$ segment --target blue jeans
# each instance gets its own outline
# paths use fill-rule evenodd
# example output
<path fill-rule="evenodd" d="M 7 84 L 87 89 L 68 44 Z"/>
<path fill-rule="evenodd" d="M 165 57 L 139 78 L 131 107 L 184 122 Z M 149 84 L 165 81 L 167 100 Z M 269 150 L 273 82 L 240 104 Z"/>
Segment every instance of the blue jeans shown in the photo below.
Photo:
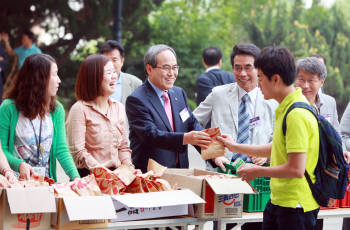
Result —
<path fill-rule="evenodd" d="M 263 214 L 263 230 L 297 230 L 295 229 L 302 230 L 313 230 L 315 229 L 317 217 L 319 209 L 307 212 L 304 212 L 302 208 L 290 208 L 282 207 L 277 205 L 273 205 L 270 200 L 266 206 L 265 210 Z"/>

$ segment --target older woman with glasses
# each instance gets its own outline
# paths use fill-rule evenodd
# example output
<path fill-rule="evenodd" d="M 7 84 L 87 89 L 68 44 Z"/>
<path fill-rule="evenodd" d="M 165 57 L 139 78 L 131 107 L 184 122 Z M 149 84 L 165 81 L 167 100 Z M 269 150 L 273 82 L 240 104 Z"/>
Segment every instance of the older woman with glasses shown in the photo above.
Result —
<path fill-rule="evenodd" d="M 76 81 L 75 94 L 78 101 L 73 105 L 69 113 L 66 124 L 68 141 L 70 149 L 81 176 L 85 176 L 89 174 L 91 169 L 95 167 L 104 167 L 113 170 L 123 164 L 133 167 L 131 156 L 131 151 L 128 145 L 126 134 L 126 116 L 124 106 L 120 103 L 109 98 L 115 91 L 117 79 L 117 75 L 112 62 L 108 57 L 101 55 L 89 55 L 83 62 L 80 67 Z"/>
<path fill-rule="evenodd" d="M 312 105 L 316 108 L 317 112 L 323 116 L 332 124 L 335 129 L 339 132 L 339 124 L 337 110 L 336 102 L 334 98 L 321 92 L 320 90 L 324 83 L 327 73 L 326 66 L 319 58 L 315 57 L 309 57 L 307 58 L 299 59 L 296 64 L 297 70 L 296 86 L 301 88 L 304 95 Z M 350 154 L 344 148 L 344 158 L 348 164 L 350 159 Z M 318 219 L 317 224 L 317 229 L 323 229 L 323 221 Z"/>
<path fill-rule="evenodd" d="M 349 152 L 350 152 L 350 103 L 349 103 L 346 108 L 345 112 L 343 114 L 340 124 L 340 133 L 342 137 L 343 143 L 343 149 Z M 350 158 L 350 156 L 348 157 Z M 350 159 L 348 160 L 350 161 Z"/>
<path fill-rule="evenodd" d="M 334 98 L 319 91 L 323 85 L 327 74 L 326 66 L 316 57 L 309 57 L 307 58 L 299 59 L 296 64 L 297 68 L 296 86 L 301 88 L 304 95 L 313 106 L 317 109 L 318 113 L 325 117 L 333 126 L 339 132 L 339 125 L 337 109 L 336 102 Z"/>

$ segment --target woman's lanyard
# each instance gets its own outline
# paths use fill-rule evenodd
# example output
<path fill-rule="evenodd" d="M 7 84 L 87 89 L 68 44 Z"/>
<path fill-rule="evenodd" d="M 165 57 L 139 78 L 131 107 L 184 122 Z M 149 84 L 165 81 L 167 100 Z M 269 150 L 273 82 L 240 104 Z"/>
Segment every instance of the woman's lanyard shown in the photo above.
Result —
<path fill-rule="evenodd" d="M 39 138 L 37 138 L 37 137 L 34 126 L 31 120 L 30 122 L 31 124 L 34 132 L 36 144 L 37 146 L 37 155 L 39 162 L 40 165 L 40 151 L 43 156 L 44 154 L 44 147 L 41 143 L 41 138 L 42 124 L 42 120 L 40 120 L 40 127 L 39 134 Z"/>

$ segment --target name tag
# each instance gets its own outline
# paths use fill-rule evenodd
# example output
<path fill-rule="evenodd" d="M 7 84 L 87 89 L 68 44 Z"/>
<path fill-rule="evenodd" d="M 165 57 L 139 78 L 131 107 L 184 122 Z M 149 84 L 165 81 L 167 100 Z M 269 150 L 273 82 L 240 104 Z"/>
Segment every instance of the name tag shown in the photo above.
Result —
<path fill-rule="evenodd" d="M 185 122 L 190 116 L 187 108 L 185 107 L 180 113 L 180 115 L 182 122 Z"/>
<path fill-rule="evenodd" d="M 330 114 L 320 114 L 329 122 L 331 122 L 332 115 Z"/>
<path fill-rule="evenodd" d="M 46 171 L 45 167 L 32 167 L 35 173 L 39 176 L 45 176 Z"/>
<path fill-rule="evenodd" d="M 259 116 L 255 117 L 251 119 L 250 118 L 249 128 L 252 129 L 256 127 L 261 125 L 261 121 Z"/>

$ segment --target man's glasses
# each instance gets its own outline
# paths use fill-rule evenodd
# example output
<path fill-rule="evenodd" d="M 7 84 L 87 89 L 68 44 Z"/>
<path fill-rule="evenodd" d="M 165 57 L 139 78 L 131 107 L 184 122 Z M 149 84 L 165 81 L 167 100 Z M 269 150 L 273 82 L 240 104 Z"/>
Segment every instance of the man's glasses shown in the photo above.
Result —
<path fill-rule="evenodd" d="M 171 66 L 169 65 L 165 65 L 161 66 L 157 66 L 153 68 L 158 68 L 166 72 L 170 73 L 171 69 L 172 71 L 177 73 L 179 70 L 180 66 L 178 65 Z"/>
<path fill-rule="evenodd" d="M 299 84 L 305 84 L 307 82 L 309 84 L 314 84 L 319 82 L 321 80 L 317 79 L 311 79 L 307 80 L 302 78 L 298 78 L 297 76 L 296 82 Z"/>
<path fill-rule="evenodd" d="M 239 65 L 234 65 L 233 70 L 238 73 L 242 72 L 244 68 L 244 71 L 248 73 L 249 72 L 250 72 L 254 69 L 255 69 L 253 65 L 249 64 L 243 66 Z"/>

